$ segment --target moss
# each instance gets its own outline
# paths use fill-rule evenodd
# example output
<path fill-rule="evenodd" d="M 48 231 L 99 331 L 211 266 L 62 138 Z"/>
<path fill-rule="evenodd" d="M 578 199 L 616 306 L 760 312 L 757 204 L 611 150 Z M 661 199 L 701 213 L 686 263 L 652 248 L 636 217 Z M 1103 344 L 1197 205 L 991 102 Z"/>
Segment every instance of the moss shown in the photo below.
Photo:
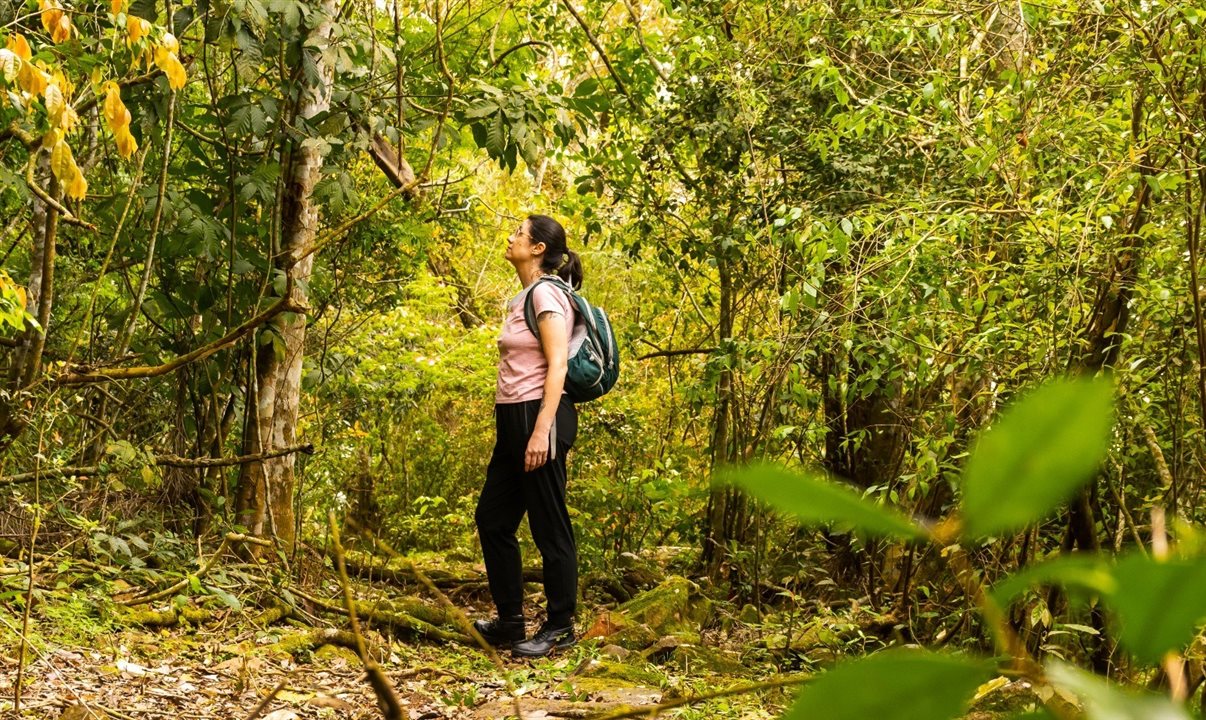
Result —
<path fill-rule="evenodd" d="M 313 654 L 315 659 L 322 660 L 327 662 L 338 659 L 347 662 L 349 665 L 358 666 L 360 662 L 359 658 L 354 651 L 347 648 L 331 645 L 323 645 L 316 650 Z"/>
<path fill-rule="evenodd" d="M 713 605 L 696 584 L 680 576 L 672 576 L 656 587 L 619 606 L 618 611 L 629 619 L 646 625 L 659 636 L 671 635 L 684 630 L 696 632 L 712 617 Z"/>
<path fill-rule="evenodd" d="M 143 610 L 131 610 L 123 614 L 119 619 L 125 624 L 149 627 L 174 627 L 178 625 L 201 625 L 214 617 L 214 612 L 189 606 L 178 609 L 170 609 L 165 611 Z"/>
<path fill-rule="evenodd" d="M 689 674 L 696 675 L 704 672 L 721 675 L 742 676 L 749 674 L 749 670 L 737 656 L 716 649 L 693 644 L 684 644 L 674 649 L 662 663 L 663 665 L 676 668 Z"/>
<path fill-rule="evenodd" d="M 580 677 L 573 681 L 575 688 L 584 692 L 598 692 L 599 690 L 618 686 L 641 686 L 655 688 L 660 687 L 664 681 L 664 675 L 655 668 L 642 661 L 634 663 L 595 659 L 591 661 Z"/>

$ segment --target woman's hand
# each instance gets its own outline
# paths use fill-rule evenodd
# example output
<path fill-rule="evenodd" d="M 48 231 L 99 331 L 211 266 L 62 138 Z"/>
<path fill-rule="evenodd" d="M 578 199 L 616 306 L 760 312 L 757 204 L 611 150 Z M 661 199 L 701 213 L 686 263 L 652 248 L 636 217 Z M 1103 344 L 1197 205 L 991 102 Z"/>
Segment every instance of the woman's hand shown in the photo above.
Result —
<path fill-rule="evenodd" d="M 526 448 L 525 457 L 525 472 L 530 472 L 542 466 L 548 461 L 550 434 L 548 428 L 542 432 L 538 427 L 533 433 Z"/>

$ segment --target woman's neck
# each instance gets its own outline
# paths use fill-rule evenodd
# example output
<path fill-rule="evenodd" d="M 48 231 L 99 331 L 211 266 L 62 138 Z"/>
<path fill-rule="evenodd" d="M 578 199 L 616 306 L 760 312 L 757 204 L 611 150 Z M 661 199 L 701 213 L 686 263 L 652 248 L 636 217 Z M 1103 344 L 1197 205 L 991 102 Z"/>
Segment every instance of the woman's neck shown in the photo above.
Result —
<path fill-rule="evenodd" d="M 526 288 L 545 274 L 537 261 L 523 267 L 516 268 L 519 278 L 523 287 Z"/>

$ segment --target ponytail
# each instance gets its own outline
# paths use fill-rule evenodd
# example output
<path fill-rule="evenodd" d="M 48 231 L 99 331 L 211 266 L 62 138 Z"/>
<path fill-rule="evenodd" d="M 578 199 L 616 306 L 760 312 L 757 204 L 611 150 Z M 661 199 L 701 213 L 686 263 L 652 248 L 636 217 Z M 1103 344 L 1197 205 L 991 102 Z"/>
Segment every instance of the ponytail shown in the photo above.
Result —
<path fill-rule="evenodd" d="M 582 263 L 578 254 L 568 248 L 564 229 L 554 218 L 535 214 L 528 217 L 530 234 L 533 242 L 543 243 L 546 248 L 541 265 L 542 271 L 557 275 L 575 289 L 581 289 L 584 274 Z"/>

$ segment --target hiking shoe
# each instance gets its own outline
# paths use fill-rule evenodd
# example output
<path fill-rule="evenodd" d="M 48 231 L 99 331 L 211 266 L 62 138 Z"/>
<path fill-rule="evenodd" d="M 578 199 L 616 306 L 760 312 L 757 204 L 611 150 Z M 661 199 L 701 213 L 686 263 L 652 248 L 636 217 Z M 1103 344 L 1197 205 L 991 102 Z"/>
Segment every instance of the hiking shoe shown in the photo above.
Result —
<path fill-rule="evenodd" d="M 525 618 L 520 615 L 504 618 L 496 617 L 488 621 L 480 620 L 474 621 L 473 627 L 492 647 L 511 647 L 514 643 L 524 640 L 526 636 Z"/>
<path fill-rule="evenodd" d="M 515 643 L 512 648 L 512 655 L 520 657 L 544 657 L 556 650 L 563 650 L 573 646 L 576 641 L 573 625 L 559 626 L 552 625 L 546 622 L 541 627 L 539 631 L 530 639 Z"/>

